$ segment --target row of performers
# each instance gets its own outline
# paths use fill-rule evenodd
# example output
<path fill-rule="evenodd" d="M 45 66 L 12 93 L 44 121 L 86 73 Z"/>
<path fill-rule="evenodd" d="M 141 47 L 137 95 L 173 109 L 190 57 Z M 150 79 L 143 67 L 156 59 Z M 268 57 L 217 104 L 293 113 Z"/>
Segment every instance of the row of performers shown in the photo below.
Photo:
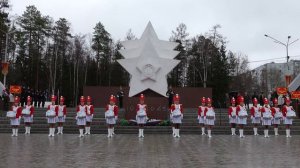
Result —
<path fill-rule="evenodd" d="M 266 137 L 268 137 L 268 128 L 272 123 L 274 126 L 275 135 L 278 135 L 278 126 L 281 120 L 283 120 L 286 127 L 286 133 L 287 137 L 290 137 L 290 125 L 292 125 L 293 117 L 296 117 L 295 112 L 290 104 L 290 99 L 286 99 L 286 105 L 282 109 L 278 108 L 278 101 L 274 98 L 274 107 L 270 107 L 266 98 L 264 102 L 266 104 L 262 107 L 258 107 L 257 99 L 253 99 L 253 106 L 251 109 L 251 119 L 254 126 L 254 135 L 257 135 L 257 126 L 262 122 L 266 129 L 264 131 Z M 18 105 L 20 101 L 19 97 L 15 97 L 15 103 L 11 110 L 7 115 L 10 118 L 13 132 L 12 136 L 17 136 L 21 118 L 23 115 L 25 126 L 25 134 L 30 134 L 30 126 L 33 121 L 34 108 L 31 104 L 32 99 L 28 95 L 27 104 L 24 109 Z M 51 97 L 52 104 L 48 106 L 48 110 L 46 113 L 47 120 L 49 125 L 49 136 L 54 136 L 55 128 L 55 124 L 58 123 L 58 130 L 57 134 L 63 134 L 63 124 L 66 118 L 66 107 L 64 104 L 64 98 L 60 97 L 59 105 L 55 105 L 56 100 L 56 96 Z M 235 135 L 236 129 L 236 125 L 238 124 L 240 128 L 239 132 L 242 139 L 244 137 L 243 128 L 247 123 L 247 117 L 248 115 L 244 103 L 244 97 L 239 97 L 237 107 L 234 97 L 231 101 L 232 105 L 229 109 L 228 114 L 231 127 L 232 135 Z M 85 97 L 81 96 L 80 100 L 80 104 L 77 108 L 76 120 L 79 127 L 79 137 L 83 137 L 84 128 L 86 135 L 90 134 L 90 126 L 93 118 L 94 108 L 91 104 L 91 97 L 88 95 L 85 104 Z M 201 98 L 201 105 L 198 109 L 198 117 L 199 123 L 202 127 L 202 135 L 205 135 L 205 125 L 207 128 L 208 137 L 211 138 L 211 130 L 216 119 L 214 109 L 212 106 L 212 100 L 209 98 Z M 177 93 L 173 98 L 174 104 L 171 105 L 170 110 L 170 119 L 173 125 L 172 129 L 174 137 L 180 137 L 179 132 L 183 117 L 183 106 L 179 103 L 180 99 L 179 95 Z M 109 103 L 106 107 L 105 117 L 108 128 L 108 137 L 112 137 L 114 134 L 114 126 L 118 118 L 118 106 L 115 105 L 117 99 L 112 95 L 109 100 Z M 140 102 L 136 108 L 137 113 L 136 116 L 136 120 L 139 127 L 139 133 L 138 137 L 144 137 L 144 124 L 146 124 L 147 119 L 147 115 L 146 111 L 147 107 L 145 103 L 145 97 L 142 93 L 140 96 Z"/>
<path fill-rule="evenodd" d="M 290 132 L 290 127 L 293 122 L 293 118 L 296 117 L 296 113 L 292 106 L 291 107 L 291 102 L 290 98 L 286 98 L 285 101 L 286 105 L 282 107 L 282 110 L 278 106 L 278 102 L 277 98 L 273 99 L 273 107 L 270 106 L 267 98 L 263 99 L 264 105 L 260 107 L 258 104 L 258 101 L 255 97 L 253 100 L 253 106 L 250 110 L 251 120 L 253 127 L 254 135 L 258 135 L 258 131 L 257 126 L 261 124 L 265 127 L 264 130 L 264 137 L 266 138 L 270 137 L 268 132 L 269 126 L 274 125 L 274 130 L 275 136 L 278 136 L 278 125 L 280 125 L 282 120 L 286 127 L 286 137 L 291 137 Z M 233 98 L 231 100 L 231 105 L 228 111 L 229 122 L 231 126 L 231 131 L 232 135 L 236 135 L 236 125 L 239 125 L 239 134 L 242 139 L 244 136 L 243 129 L 247 122 L 247 113 L 246 108 L 244 103 L 244 99 L 241 95 L 237 101 Z"/>

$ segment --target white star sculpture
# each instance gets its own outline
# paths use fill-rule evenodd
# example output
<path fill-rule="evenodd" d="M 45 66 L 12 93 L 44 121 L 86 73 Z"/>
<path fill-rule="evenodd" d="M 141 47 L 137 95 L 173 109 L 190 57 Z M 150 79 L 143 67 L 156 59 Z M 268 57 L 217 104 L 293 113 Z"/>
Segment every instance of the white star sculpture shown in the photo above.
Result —
<path fill-rule="evenodd" d="M 149 89 L 163 96 L 166 96 L 167 88 L 167 74 L 181 61 L 172 59 L 180 52 L 174 50 L 178 43 L 160 40 L 158 38 L 153 28 L 151 23 L 149 22 L 140 39 L 136 40 L 130 40 L 121 42 L 125 49 L 118 51 L 126 58 L 124 59 L 116 60 L 131 74 L 129 97 L 134 96 L 148 89 Z"/>

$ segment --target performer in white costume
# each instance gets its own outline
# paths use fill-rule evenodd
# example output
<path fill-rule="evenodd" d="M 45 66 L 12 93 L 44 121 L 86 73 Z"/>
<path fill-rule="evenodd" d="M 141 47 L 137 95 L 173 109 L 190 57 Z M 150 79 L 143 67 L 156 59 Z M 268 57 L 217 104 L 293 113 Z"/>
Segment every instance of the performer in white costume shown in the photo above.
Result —
<path fill-rule="evenodd" d="M 293 118 L 297 116 L 296 115 L 295 111 L 292 106 L 290 106 L 291 101 L 290 98 L 286 98 L 285 100 L 286 104 L 282 109 L 283 119 L 284 123 L 286 126 L 286 137 L 291 137 L 290 132 L 290 126 L 292 125 L 293 119 Z"/>
<path fill-rule="evenodd" d="M 258 134 L 258 130 L 257 126 L 261 123 L 261 116 L 260 107 L 258 105 L 258 101 L 255 97 L 252 101 L 253 103 L 253 105 L 250 110 L 252 123 L 253 125 L 253 129 L 255 137 L 256 136 L 260 134 Z"/>
<path fill-rule="evenodd" d="M 248 116 L 247 112 L 244 102 L 244 97 L 240 96 L 239 95 L 238 100 L 239 105 L 237 107 L 237 114 L 238 118 L 237 119 L 237 123 L 238 123 L 240 128 L 239 130 L 240 138 L 244 138 L 245 137 L 244 134 L 244 127 L 247 123 L 247 114 Z"/>
<path fill-rule="evenodd" d="M 228 110 L 229 124 L 230 122 L 231 129 L 231 133 L 232 135 L 236 135 L 235 131 L 236 132 L 237 117 L 236 102 L 235 98 L 233 96 L 231 100 L 231 105 Z"/>
<path fill-rule="evenodd" d="M 276 136 L 280 135 L 278 133 L 278 124 L 279 126 L 283 116 L 281 110 L 278 106 L 278 101 L 275 97 L 275 99 L 273 99 L 273 105 L 274 105 L 271 109 L 272 114 L 273 118 L 272 123 L 274 127 L 274 131 L 275 135 Z"/>
<path fill-rule="evenodd" d="M 77 106 L 77 113 L 76 117 L 77 123 L 79 130 L 79 138 L 84 137 L 84 136 L 83 132 L 86 124 L 86 117 L 87 107 L 85 105 L 85 98 L 86 97 L 82 96 L 80 98 L 80 105 Z"/>
<path fill-rule="evenodd" d="M 180 124 L 182 123 L 183 115 L 183 108 L 182 104 L 179 104 L 179 102 L 180 98 L 178 94 L 176 94 L 173 99 L 174 103 L 174 104 L 171 105 L 170 109 L 172 117 L 172 121 L 175 128 L 175 133 L 174 137 L 180 138 L 178 137 L 180 137 L 179 132 L 180 134 Z"/>
<path fill-rule="evenodd" d="M 11 109 L 12 110 L 7 112 L 7 116 L 10 120 L 10 123 L 12 127 L 12 136 L 18 136 L 18 126 L 19 128 L 22 112 L 22 107 L 18 104 L 20 103 L 20 99 L 17 95 L 14 99 L 14 104 L 11 108 Z"/>
<path fill-rule="evenodd" d="M 114 126 L 116 123 L 116 121 L 118 117 L 118 107 L 116 104 L 115 106 L 116 100 L 115 96 L 111 95 L 109 100 L 109 104 L 106 106 L 105 117 L 108 128 L 108 133 L 107 137 L 109 138 L 113 136 L 113 130 Z"/>
<path fill-rule="evenodd" d="M 23 110 L 22 111 L 22 115 L 24 120 L 25 126 L 25 134 L 30 134 L 31 126 L 31 124 L 33 121 L 34 108 L 32 104 L 31 106 L 32 99 L 29 95 L 27 98 L 27 104 Z"/>
<path fill-rule="evenodd" d="M 139 127 L 139 133 L 138 137 L 143 138 L 144 138 L 144 124 L 146 124 L 147 120 L 147 112 L 146 114 L 147 109 L 147 105 L 145 103 L 144 105 L 145 97 L 143 94 L 141 94 L 139 100 L 140 98 L 140 102 L 141 103 L 137 104 L 136 111 L 136 120 Z"/>
<path fill-rule="evenodd" d="M 60 103 L 58 107 L 58 115 L 57 120 L 58 126 L 58 130 L 57 134 L 63 134 L 63 123 L 65 122 L 67 110 L 66 112 L 66 106 L 64 104 L 65 99 L 62 95 L 60 98 Z"/>
<path fill-rule="evenodd" d="M 91 125 L 94 113 L 94 107 L 91 103 L 92 99 L 90 96 L 87 96 L 87 106 L 86 104 L 87 110 L 86 120 L 85 133 L 86 135 L 90 135 L 90 133 Z"/>
<path fill-rule="evenodd" d="M 273 118 L 272 115 L 271 109 L 269 105 L 269 100 L 266 98 L 264 98 L 264 104 L 263 108 L 262 106 L 260 110 L 262 114 L 262 125 L 265 126 L 264 132 L 264 136 L 265 138 L 269 138 L 268 129 L 270 125 L 271 127 L 271 122 Z"/>
<path fill-rule="evenodd" d="M 51 98 L 51 102 L 52 104 L 48 106 L 47 112 L 46 113 L 47 121 L 49 125 L 49 135 L 47 136 L 51 137 L 54 137 L 55 130 L 55 126 L 58 114 L 58 107 L 59 106 L 55 105 L 56 100 L 56 96 L 54 95 L 52 95 Z"/>
<path fill-rule="evenodd" d="M 205 121 L 208 131 L 207 129 L 208 133 L 208 136 L 209 138 L 213 137 L 211 135 L 211 130 L 214 125 L 215 119 L 216 119 L 215 116 L 214 108 L 212 106 L 212 100 L 209 98 L 208 97 L 206 101 L 207 107 L 205 109 L 205 114 L 204 112 L 205 117 Z"/>
<path fill-rule="evenodd" d="M 205 124 L 204 113 L 206 106 L 206 98 L 204 97 L 202 97 L 201 102 L 201 106 L 198 107 L 198 119 L 200 127 L 201 127 L 202 135 L 206 135 L 205 132 Z"/>

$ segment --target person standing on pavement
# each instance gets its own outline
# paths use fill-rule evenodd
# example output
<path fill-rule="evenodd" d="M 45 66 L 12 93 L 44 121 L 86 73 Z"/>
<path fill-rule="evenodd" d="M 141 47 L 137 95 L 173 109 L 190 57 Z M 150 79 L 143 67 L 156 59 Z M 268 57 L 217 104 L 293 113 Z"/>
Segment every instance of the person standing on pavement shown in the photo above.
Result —
<path fill-rule="evenodd" d="M 94 113 L 94 106 L 90 103 L 92 102 L 92 98 L 89 96 L 87 96 L 87 103 L 86 105 L 87 109 L 86 122 L 85 131 L 85 135 L 90 135 L 91 124 L 93 119 Z"/>
<path fill-rule="evenodd" d="M 212 106 L 212 100 L 209 98 L 207 98 L 206 102 L 207 106 L 206 106 L 204 114 L 205 118 L 205 122 L 208 130 L 207 129 L 208 135 L 209 138 L 213 137 L 211 135 L 212 128 L 214 125 L 216 119 L 215 114 L 214 108 Z"/>
<path fill-rule="evenodd" d="M 260 108 L 262 115 L 262 125 L 265 126 L 264 132 L 264 136 L 265 138 L 269 138 L 268 129 L 270 125 L 271 127 L 271 122 L 273 118 L 270 106 L 269 107 L 269 102 L 268 98 L 264 98 L 264 106 Z"/>
<path fill-rule="evenodd" d="M 240 128 L 239 130 L 240 138 L 244 138 L 245 137 L 244 134 L 244 127 L 247 123 L 247 116 L 248 116 L 246 108 L 244 102 L 244 98 L 245 97 L 242 96 L 238 97 L 238 101 L 239 105 L 237 107 L 237 122 Z"/>
<path fill-rule="evenodd" d="M 176 94 L 173 99 L 174 99 L 174 104 L 172 104 L 170 108 L 172 119 L 173 124 L 175 128 L 174 137 L 175 137 L 179 138 L 180 136 L 180 125 L 182 124 L 183 114 L 183 108 L 182 104 L 179 104 L 180 98 L 178 94 Z"/>
<path fill-rule="evenodd" d="M 57 122 L 58 124 L 58 130 L 57 134 L 63 134 L 63 123 L 65 122 L 67 110 L 66 112 L 66 106 L 64 104 L 65 98 L 62 96 L 61 96 L 59 101 L 58 112 Z"/>
<path fill-rule="evenodd" d="M 27 103 L 25 107 L 22 112 L 23 120 L 24 118 L 25 128 L 25 134 L 30 134 L 31 126 L 31 125 L 33 122 L 34 107 L 33 106 L 31 103 L 32 101 L 32 99 L 29 95 L 27 98 Z"/>
<path fill-rule="evenodd" d="M 277 98 L 274 98 L 273 101 L 273 105 L 274 105 L 271 109 L 273 118 L 272 123 L 274 127 L 274 132 L 276 137 L 277 136 L 279 135 L 278 132 L 278 126 L 279 126 L 282 119 L 282 114 L 281 110 L 278 106 L 278 102 Z"/>
<path fill-rule="evenodd" d="M 116 104 L 115 106 L 116 100 L 115 96 L 111 95 L 109 100 L 109 104 L 106 106 L 105 117 L 108 128 L 108 136 L 107 136 L 108 138 L 113 137 L 114 132 L 114 128 L 113 130 L 115 123 L 116 125 L 116 121 L 118 117 L 118 107 Z"/>
<path fill-rule="evenodd" d="M 206 98 L 204 97 L 202 97 L 201 102 L 201 106 L 198 107 L 198 118 L 199 124 L 201 127 L 202 135 L 206 135 L 205 132 L 205 121 L 204 117 L 205 117 L 204 113 L 206 108 Z"/>
<path fill-rule="evenodd" d="M 257 126 L 261 123 L 261 116 L 260 107 L 258 106 L 258 102 L 257 98 L 255 98 L 252 100 L 253 104 L 253 105 L 250 110 L 251 118 L 253 126 L 254 135 L 256 136 L 260 134 L 258 134 L 258 130 Z"/>
<path fill-rule="evenodd" d="M 146 124 L 147 120 L 147 116 L 146 109 L 147 111 L 147 106 L 145 103 L 144 105 L 145 97 L 142 93 L 139 98 L 140 100 L 139 104 L 137 104 L 136 111 L 136 120 L 139 127 L 139 133 L 138 137 L 140 138 L 144 138 L 144 125 Z"/>
<path fill-rule="evenodd" d="M 232 135 L 236 135 L 236 130 L 237 118 L 236 101 L 234 97 L 232 97 L 231 101 L 231 105 L 228 110 L 229 124 L 230 122 L 231 129 L 231 133 Z"/>

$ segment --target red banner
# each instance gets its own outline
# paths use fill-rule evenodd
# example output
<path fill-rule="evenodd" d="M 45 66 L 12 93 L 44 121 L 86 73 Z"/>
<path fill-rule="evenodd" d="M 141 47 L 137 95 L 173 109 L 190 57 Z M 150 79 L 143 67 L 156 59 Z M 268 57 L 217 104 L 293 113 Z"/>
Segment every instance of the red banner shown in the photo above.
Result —
<path fill-rule="evenodd" d="M 292 80 L 291 79 L 291 75 L 285 75 L 286 85 L 287 88 L 290 84 Z"/>
<path fill-rule="evenodd" d="M 9 65 L 8 62 L 2 62 L 2 73 L 3 75 L 7 75 L 8 73 L 8 69 Z"/>
<path fill-rule="evenodd" d="M 278 87 L 277 90 L 277 94 L 280 95 L 286 95 L 288 91 L 286 87 Z"/>
<path fill-rule="evenodd" d="M 300 99 L 300 91 L 292 91 L 291 94 L 291 99 Z"/>
<path fill-rule="evenodd" d="M 10 88 L 10 93 L 15 94 L 21 94 L 22 90 L 21 86 L 15 85 L 11 85 Z"/>

